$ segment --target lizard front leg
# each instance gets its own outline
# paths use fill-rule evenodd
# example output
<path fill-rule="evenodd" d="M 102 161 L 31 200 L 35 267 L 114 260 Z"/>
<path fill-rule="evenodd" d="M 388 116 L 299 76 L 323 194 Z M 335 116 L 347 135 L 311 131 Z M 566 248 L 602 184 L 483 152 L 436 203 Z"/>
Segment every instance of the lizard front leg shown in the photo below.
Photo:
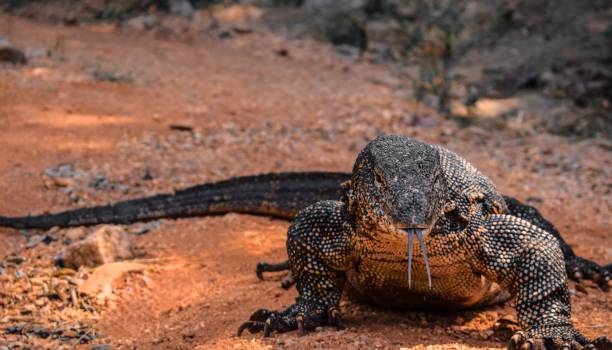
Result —
<path fill-rule="evenodd" d="M 301 211 L 288 229 L 287 248 L 292 274 L 296 280 L 299 296 L 294 304 L 282 311 L 258 310 L 238 330 L 239 335 L 246 329 L 253 333 L 263 331 L 265 336 L 269 336 L 272 331 L 283 332 L 299 329 L 302 335 L 308 330 L 324 325 L 333 325 L 341 327 L 342 323 L 338 309 L 340 299 L 346 278 L 345 273 L 352 265 L 353 260 L 349 242 L 351 228 L 346 219 L 346 209 L 340 201 L 321 201 Z"/>
<path fill-rule="evenodd" d="M 509 349 L 517 349 L 529 350 L 537 348 L 578 349 L 583 347 L 588 348 L 610 349 L 612 344 L 607 338 L 601 337 L 594 341 L 587 340 L 574 326 L 570 318 L 570 302 L 563 254 L 556 239 L 549 233 L 533 225 L 526 221 L 510 215 L 493 215 L 481 220 L 475 220 L 469 239 L 476 248 L 473 269 L 510 290 L 516 299 L 516 306 L 519 322 L 526 332 L 515 333 L 510 342 Z"/>

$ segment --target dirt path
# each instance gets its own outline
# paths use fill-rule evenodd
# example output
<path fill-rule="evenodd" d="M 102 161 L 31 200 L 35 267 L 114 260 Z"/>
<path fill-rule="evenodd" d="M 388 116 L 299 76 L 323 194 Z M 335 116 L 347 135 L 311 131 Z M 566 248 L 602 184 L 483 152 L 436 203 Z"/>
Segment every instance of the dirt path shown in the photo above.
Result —
<path fill-rule="evenodd" d="M 33 54 L 29 65 L 22 67 L 0 66 L 0 214 L 13 215 L 42 212 L 148 194 L 236 175 L 289 170 L 350 170 L 356 152 L 371 138 L 381 133 L 400 133 L 443 144 L 467 157 L 498 183 L 501 190 L 537 205 L 559 228 L 578 253 L 601 263 L 612 261 L 610 229 L 612 162 L 609 143 L 589 140 L 580 142 L 546 135 L 518 135 L 507 129 L 493 132 L 475 127 L 463 128 L 398 95 L 389 87 L 395 78 L 383 67 L 336 55 L 324 45 L 306 41 L 291 41 L 259 32 L 222 39 L 189 27 L 181 32 L 163 31 L 142 32 L 103 24 L 77 27 L 57 27 L 0 14 L 0 35 L 33 53 L 50 52 L 50 56 Z M 279 289 L 280 275 L 261 282 L 252 273 L 258 260 L 283 260 L 286 222 L 234 214 L 221 217 L 163 221 L 159 228 L 134 239 L 150 258 L 161 259 L 149 272 L 128 276 L 117 290 L 115 306 L 102 312 L 98 326 L 107 337 L 105 341 L 124 349 L 287 348 L 499 348 L 502 344 L 492 326 L 502 316 L 513 313 L 510 305 L 479 311 L 455 313 L 392 312 L 343 303 L 348 329 L 339 333 L 329 328 L 300 339 L 293 333 L 263 340 L 258 336 L 233 337 L 238 325 L 259 307 L 279 308 L 292 302 L 296 292 Z M 587 295 L 579 291 L 573 301 L 575 322 L 589 336 L 612 334 L 610 295 L 589 287 Z M 61 187 L 45 185 L 45 173 L 61 164 L 69 164 L 84 176 L 75 180 L 73 197 Z M 0 255 L 24 250 L 24 238 L 16 231 L 1 229 Z M 189 125 L 194 133 L 171 130 L 171 124 Z M 97 188 L 88 185 L 94 177 L 109 185 Z M 50 246 L 59 249 L 59 241 Z"/>

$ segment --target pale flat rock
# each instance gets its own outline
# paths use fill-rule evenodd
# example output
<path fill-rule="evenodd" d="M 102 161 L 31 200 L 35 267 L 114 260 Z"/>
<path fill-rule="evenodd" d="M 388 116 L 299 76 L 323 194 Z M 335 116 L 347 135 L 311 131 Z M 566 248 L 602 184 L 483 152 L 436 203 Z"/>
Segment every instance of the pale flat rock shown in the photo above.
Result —
<path fill-rule="evenodd" d="M 93 296 L 97 296 L 98 299 L 106 299 L 110 297 L 113 291 L 113 284 L 126 274 L 132 272 L 137 272 L 144 271 L 147 267 L 147 265 L 141 263 L 124 261 L 122 262 L 113 262 L 104 264 L 96 268 L 92 274 L 83 283 L 80 287 L 80 291 Z"/>
<path fill-rule="evenodd" d="M 129 239 L 129 235 L 122 226 L 105 225 L 98 228 L 88 237 L 82 241 L 76 242 L 64 248 L 56 258 L 59 265 L 76 269 L 82 266 L 95 267 L 104 264 L 117 261 L 130 259 L 134 257 L 134 250 Z"/>

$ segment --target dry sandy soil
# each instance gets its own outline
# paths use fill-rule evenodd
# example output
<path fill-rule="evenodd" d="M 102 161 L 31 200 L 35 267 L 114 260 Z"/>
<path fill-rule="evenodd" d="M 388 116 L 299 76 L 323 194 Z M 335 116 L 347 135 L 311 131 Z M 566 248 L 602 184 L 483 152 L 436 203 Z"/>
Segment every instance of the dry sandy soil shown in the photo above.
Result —
<path fill-rule="evenodd" d="M 396 78 L 384 67 L 337 55 L 328 46 L 308 41 L 289 41 L 274 35 L 257 31 L 224 39 L 181 22 L 152 31 L 122 28 L 111 24 L 96 24 L 74 27 L 56 26 L 0 14 L 0 34 L 30 53 L 28 66 L 0 66 L 0 214 L 21 215 L 102 203 L 240 175 L 274 171 L 313 170 L 349 171 L 357 151 L 379 133 L 400 133 L 441 144 L 460 153 L 489 175 L 502 191 L 538 206 L 579 254 L 601 263 L 611 263 L 610 212 L 612 201 L 612 162 L 610 142 L 599 140 L 577 141 L 549 135 L 458 126 L 424 107 L 397 95 L 391 87 Z M 297 348 L 381 348 L 476 349 L 502 347 L 507 335 L 494 327 L 498 319 L 514 315 L 511 304 L 487 309 L 454 313 L 396 312 L 342 302 L 348 330 L 325 329 L 302 338 L 292 333 L 265 339 L 258 335 L 235 336 L 235 329 L 258 307 L 278 309 L 291 303 L 297 293 L 280 289 L 281 274 L 259 282 L 253 271 L 258 260 L 283 260 L 286 222 L 232 213 L 226 216 L 162 221 L 157 229 L 132 238 L 148 259 L 156 259 L 146 271 L 127 275 L 114 287 L 114 299 L 92 316 L 95 328 L 107 337 L 94 341 L 121 349 Z M 587 284 L 585 294 L 571 281 L 575 324 L 589 337 L 612 334 L 610 295 Z M 0 256 L 50 254 L 62 248 L 60 241 L 26 250 L 24 233 L 1 228 Z M 49 171 L 68 163 L 79 176 L 70 179 L 70 193 L 63 184 L 49 185 Z M 195 132 L 171 130 L 171 124 L 189 125 Z M 102 186 L 90 185 L 97 179 Z"/>

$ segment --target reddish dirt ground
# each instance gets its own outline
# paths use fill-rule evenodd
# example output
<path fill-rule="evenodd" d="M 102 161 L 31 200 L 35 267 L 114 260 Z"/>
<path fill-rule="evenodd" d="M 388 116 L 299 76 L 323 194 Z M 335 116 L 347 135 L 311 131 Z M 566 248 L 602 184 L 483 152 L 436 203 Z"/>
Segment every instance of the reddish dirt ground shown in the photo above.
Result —
<path fill-rule="evenodd" d="M 577 253 L 601 263 L 612 262 L 610 226 L 612 163 L 609 141 L 595 140 L 576 141 L 554 136 L 460 126 L 397 94 L 389 87 L 396 78 L 384 67 L 336 55 L 328 46 L 308 41 L 291 41 L 259 31 L 224 39 L 202 33 L 188 26 L 185 30 L 140 31 L 104 24 L 69 27 L 55 26 L 0 14 L 0 34 L 26 50 L 48 50 L 50 55 L 33 55 L 28 66 L 0 66 L 0 214 L 15 215 L 53 211 L 164 191 L 232 176 L 274 171 L 311 170 L 349 171 L 357 151 L 370 139 L 381 133 L 403 134 L 442 144 L 460 153 L 489 175 L 502 191 L 537 205 L 560 230 Z M 303 338 L 291 333 L 263 340 L 260 335 L 234 336 L 236 328 L 258 307 L 278 309 L 291 303 L 297 293 L 279 288 L 280 274 L 259 282 L 253 271 L 258 260 L 284 260 L 284 245 L 287 222 L 230 213 L 226 216 L 162 221 L 159 228 L 133 239 L 156 262 L 145 272 L 126 276 L 115 290 L 115 302 L 101 311 L 96 325 L 107 337 L 102 340 L 120 349 L 292 348 L 424 348 L 435 349 L 500 348 L 504 344 L 492 327 L 500 317 L 514 314 L 511 304 L 483 310 L 450 313 L 396 312 L 342 302 L 348 329 L 340 332 L 327 328 Z M 612 334 L 610 295 L 588 285 L 586 293 L 578 291 L 571 281 L 575 324 L 589 337 Z M 94 190 L 85 185 L 75 186 L 79 198 L 74 204 L 60 188 L 45 185 L 45 170 L 68 162 L 84 172 L 100 174 L 125 190 Z M 25 238 L 16 230 L 0 229 L 0 255 L 24 251 Z M 129 81 L 116 83 L 98 78 L 97 71 L 130 77 Z M 171 130 L 170 124 L 190 125 L 195 134 Z M 143 181 L 143 174 L 152 174 L 153 180 Z M 50 250 L 61 248 L 55 241 Z M 289 55 L 277 54 L 283 48 Z"/>

